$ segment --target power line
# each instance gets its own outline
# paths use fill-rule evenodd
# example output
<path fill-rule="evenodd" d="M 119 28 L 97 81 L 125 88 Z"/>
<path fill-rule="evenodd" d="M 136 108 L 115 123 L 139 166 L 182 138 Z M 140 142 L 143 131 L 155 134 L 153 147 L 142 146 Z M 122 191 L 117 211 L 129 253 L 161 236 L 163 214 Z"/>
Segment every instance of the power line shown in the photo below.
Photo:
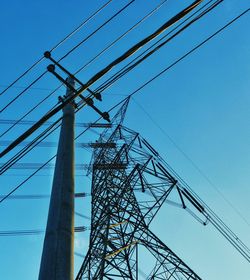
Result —
<path fill-rule="evenodd" d="M 117 12 L 111 17 L 101 25 L 95 30 L 91 33 L 85 38 L 81 41 L 69 51 L 58 60 L 58 62 L 62 61 L 64 59 L 70 54 L 74 51 L 85 42 L 95 34 L 102 28 L 107 24 L 121 13 L 133 3 L 136 1 L 134 0 L 132 0 L 128 3 L 121 9 Z"/>
<path fill-rule="evenodd" d="M 160 47 L 162 46 L 172 39 L 190 25 L 214 8 L 219 4 L 220 4 L 221 0 L 210 0 L 204 5 L 198 9 L 191 15 L 188 17 L 169 32 L 144 51 L 125 66 L 109 78 L 94 90 L 94 92 L 98 92 L 101 93 L 110 86 L 123 76 L 129 72 L 140 63 L 150 55 L 157 50 L 159 50 L 159 46 L 158 44 L 165 38 L 176 30 L 186 22 L 196 15 L 200 14 L 190 22 L 182 28 L 160 45 Z M 154 47 L 156 48 L 149 53 L 146 53 Z M 138 61 L 136 60 L 139 58 L 143 56 L 145 53 L 146 55 Z M 83 102 L 80 101 L 78 105 L 81 105 Z M 80 107 L 82 108 L 87 104 L 83 104 L 84 105 Z M 204 10 L 202 13 L 199 14 L 201 11 Z M 81 68 L 76 72 L 78 73 Z M 206 7 L 209 6 L 208 8 Z M 135 62 L 134 64 L 132 63 Z"/>
<path fill-rule="evenodd" d="M 95 56 L 86 63 L 75 72 L 74 75 L 78 74 L 80 72 L 88 66 L 98 58 L 102 55 L 109 49 L 115 45 L 116 43 L 127 35 L 133 30 L 150 17 L 164 5 L 168 0 L 165 0 L 158 5 L 152 10 L 137 22 L 122 34 L 113 41 L 106 47 Z"/>
<path fill-rule="evenodd" d="M 20 136 L 10 145 L 3 151 L 0 154 L 0 158 L 6 154 L 22 141 L 24 140 L 41 126 L 45 122 L 57 113 L 66 105 L 71 102 L 84 91 L 90 87 L 94 83 L 98 80 L 113 68 L 124 60 L 132 55 L 137 51 L 143 46 L 158 36 L 173 24 L 177 22 L 184 17 L 194 9 L 198 5 L 203 1 L 201 0 L 196 0 L 190 5 L 185 9 L 180 12 L 165 23 L 163 25 L 150 35 L 136 44 L 119 57 L 112 62 L 103 69 L 96 74 L 84 85 L 78 90 L 72 89 L 74 93 L 66 99 L 65 98 L 64 102 L 48 112 L 29 129 Z M 58 76 L 51 67 L 51 72 Z"/>
<path fill-rule="evenodd" d="M 225 197 L 225 196 L 219 189 L 210 179 L 200 168 L 187 154 L 163 128 L 159 125 L 156 121 L 145 109 L 140 103 L 133 98 L 132 100 L 135 102 L 148 117 L 152 122 L 167 138 L 174 146 L 190 163 L 209 184 L 220 196 L 234 211 L 250 228 L 250 224 L 237 208 L 234 206 L 232 202 Z"/>
<path fill-rule="evenodd" d="M 109 4 L 113 1 L 111 0 L 109 0 L 102 6 L 98 9 L 85 20 L 76 28 L 65 37 L 59 42 L 50 50 L 51 52 L 53 51 L 66 41 L 72 36 L 76 33 L 84 26 L 93 18 L 100 12 Z M 43 57 L 42 57 L 39 59 L 31 66 L 25 71 L 16 79 L 9 85 L 0 93 L 0 96 L 6 92 L 8 90 L 14 85 L 27 74 L 45 58 Z"/>
<path fill-rule="evenodd" d="M 187 188 L 193 195 L 201 204 L 202 205 L 206 206 L 205 210 L 209 212 L 204 212 L 204 214 L 207 218 L 214 226 L 240 253 L 249 261 L 249 253 L 248 255 L 249 250 L 247 246 L 233 233 L 217 215 L 198 197 L 186 183 L 186 182 L 181 179 L 180 176 L 173 171 L 163 159 L 159 157 L 159 159 L 163 161 L 164 164 L 168 166 L 169 169 L 182 184 L 187 187 Z"/>
<path fill-rule="evenodd" d="M 149 47 L 147 48 L 140 54 L 124 66 L 118 71 L 113 75 L 110 77 L 94 90 L 94 91 L 98 92 L 102 92 L 109 87 L 115 82 L 126 74 L 130 72 L 134 67 L 138 65 L 143 58 L 141 57 L 148 55 L 150 50 L 152 50 L 155 46 L 155 50 L 156 49 L 160 42 L 161 42 L 180 27 L 182 26 L 200 12 L 213 2 L 215 3 L 210 6 L 210 8 L 214 6 L 219 4 L 218 1 L 210 0 L 210 1 L 198 9 L 192 14 L 173 28 L 173 29 L 166 34 Z M 166 39 L 165 44 L 177 35 L 183 30 L 179 30 L 173 35 L 170 38 Z M 182 27 L 182 29 L 185 29 L 191 23 L 189 22 L 186 26 Z M 201 13 L 200 15 L 195 18 L 198 19 L 200 18 L 198 17 L 204 15 Z M 202 12 L 205 14 L 206 10 Z M 195 20 L 196 19 L 191 20 L 194 22 Z"/>
<path fill-rule="evenodd" d="M 0 231 L 0 237 L 13 237 L 31 235 L 37 235 L 44 234 L 45 231 L 40 229 L 34 229 L 28 230 L 30 229 L 25 229 L 23 230 L 10 230 Z M 84 226 L 77 226 L 79 227 L 75 227 L 75 233 L 85 232 L 88 228 Z"/>
<path fill-rule="evenodd" d="M 19 120 L 13 119 L 0 119 L 0 124 L 14 124 L 18 121 L 18 124 L 21 125 L 31 125 L 37 122 L 32 120 L 27 120 L 17 121 Z M 79 122 L 74 124 L 76 125 L 74 126 L 79 127 L 111 127 L 111 124 L 102 123 L 97 126 L 96 126 L 91 123 L 82 123 Z M 47 126 L 52 125 L 52 122 L 47 122 L 43 125 Z"/>
<path fill-rule="evenodd" d="M 207 216 L 209 220 L 214 226 L 242 255 L 249 263 L 250 261 L 250 250 L 241 240 L 224 222 L 203 200 L 199 197 L 183 179 L 168 165 L 164 159 L 161 159 L 171 171 L 174 175 L 189 191 L 200 204 L 203 205 L 206 210 Z"/>
<path fill-rule="evenodd" d="M 40 75 L 32 82 L 22 91 L 5 105 L 0 111 L 1 114 L 4 111 L 12 104 L 21 96 L 26 92 L 43 77 L 44 77 L 47 72 L 48 71 L 44 72 Z"/>
<path fill-rule="evenodd" d="M 88 40 L 100 30 L 105 26 L 112 20 L 115 18 L 129 6 L 136 0 L 131 0 L 131 1 L 117 12 L 102 24 L 90 34 L 85 38 L 78 44 L 75 46 L 62 57 L 58 60 L 61 61 L 65 58 L 76 49 L 81 45 Z M 27 88 L 22 91 L 6 105 L 0 110 L 0 114 L 1 113 L 5 110 L 27 91 L 29 89 L 41 79 L 48 71 L 46 70 L 37 78 L 30 83 Z M 60 88 L 59 86 L 56 90 Z M 36 63 L 35 65 L 37 65 Z M 30 69 L 32 69 L 31 67 Z"/>
<path fill-rule="evenodd" d="M 40 163 L 36 162 L 37 163 L 31 162 L 27 162 L 29 163 L 16 163 L 10 166 L 8 169 L 22 170 L 25 169 L 25 170 L 36 169 L 42 166 L 43 164 L 44 163 Z M 89 166 L 89 164 L 75 164 L 75 169 L 78 170 L 83 170 L 88 168 Z M 55 165 L 53 164 L 48 164 L 44 167 L 43 166 L 44 171 L 46 169 L 54 169 Z"/>
<path fill-rule="evenodd" d="M 158 46 L 153 50 L 149 53 L 147 54 L 141 59 L 135 63 L 123 72 L 122 75 L 119 75 L 119 78 L 124 75 L 128 73 L 130 71 L 136 66 L 147 58 L 154 53 L 154 52 L 158 50 L 168 42 L 176 36 L 186 28 L 204 15 L 211 10 L 217 6 L 222 0 L 218 0 L 208 8 L 202 13 L 194 19 L 168 39 L 159 46 Z M 214 0 L 211 0 L 201 8 L 196 11 L 193 15 L 194 15 L 211 3 Z M 96 90 L 96 92 L 102 92 L 103 90 L 103 85 Z M 190 16 L 182 23 L 177 26 L 174 30 L 185 22 L 190 18 L 193 16 Z M 75 73 L 77 73 L 83 69 L 87 64 L 86 64 Z M 112 81 L 112 83 L 117 80 L 116 76 Z M 169 34 L 174 31 L 172 29 L 172 31 L 167 34 Z M 162 40 L 161 38 L 160 40 L 156 42 L 158 42 Z M 156 45 L 155 43 L 153 46 Z M 150 46 L 149 50 L 151 48 Z M 107 88 L 107 86 L 104 87 Z M 102 88 L 102 90 L 99 89 Z M 158 8 L 157 6 L 156 9 Z M 150 15 L 152 12 L 149 14 Z"/>
<path fill-rule="evenodd" d="M 56 142 L 48 141 L 45 141 L 41 142 L 36 146 L 41 147 L 57 147 L 58 143 Z M 75 147 L 78 148 L 95 148 L 95 143 L 81 143 L 77 142 L 76 144 L 75 142 Z M 12 142 L 7 140 L 5 141 L 0 141 L 0 146 L 7 146 Z M 23 142 L 19 144 L 19 146 L 23 146 L 30 145 L 31 143 L 31 141 L 23 141 Z M 87 125 L 86 127 L 88 127 Z"/>
<path fill-rule="evenodd" d="M 127 96 L 132 96 L 134 95 L 163 74 L 177 64 L 202 46 L 220 33 L 232 24 L 238 20 L 244 15 L 248 13 L 250 10 L 250 8 L 244 11 L 215 32 L 193 48 L 178 59 L 170 65 L 157 74 L 142 85 L 135 90 L 129 95 Z M 11 191 L 5 197 L 0 200 L 0 204 L 2 202 L 13 193 L 18 189 L 31 178 L 37 174 L 43 167 L 44 166 L 51 161 L 57 156 L 55 155 L 47 161 L 43 166 L 34 172 L 27 178 L 17 186 Z M 109 112 L 117 107 L 123 102 L 127 99 L 125 97 L 124 99 L 112 107 L 108 112 Z M 87 128 L 76 137 L 75 140 L 82 136 L 88 129 L 89 128 Z M 97 123 L 101 118 L 99 118 L 93 123 Z M 79 111 L 80 107 L 76 110 Z"/>
<path fill-rule="evenodd" d="M 135 24 L 131 27 L 125 32 L 114 40 L 113 42 L 106 47 L 94 57 L 87 62 L 87 63 L 77 70 L 74 74 L 75 75 L 80 72 L 92 63 L 99 57 L 109 49 L 116 44 L 119 40 L 123 38 L 127 35 L 134 29 L 137 27 L 147 19 L 151 16 L 165 4 L 168 0 L 164 0 L 163 2 L 158 5 L 141 19 Z"/>
<path fill-rule="evenodd" d="M 51 96 L 60 88 L 57 88 L 39 102 L 38 103 L 38 104 L 33 107 L 20 118 L 13 123 L 12 126 L 11 126 L 2 133 L 1 132 L 0 138 L 6 134 L 19 123 L 23 121 L 25 117 L 26 117 L 36 109 L 43 103 Z M 54 108 L 56 106 L 55 104 Z"/>
<path fill-rule="evenodd" d="M 116 44 L 119 40 L 123 38 L 127 35 L 134 29 L 140 25 L 147 19 L 150 17 L 165 4 L 168 0 L 164 0 L 163 2 L 158 5 L 141 19 L 135 24 L 132 26 L 125 32 L 121 35 L 116 38 L 113 42 L 106 47 L 95 56 L 91 59 L 85 64 L 77 70 L 74 74 L 75 75 L 79 73 L 88 66 L 92 63 L 99 57 L 109 49 Z M 60 87 L 56 88 L 59 89 Z"/>
<path fill-rule="evenodd" d="M 35 194 L 31 194 L 29 195 L 13 195 L 8 198 L 10 200 L 27 200 L 46 199 L 50 198 L 50 195 L 42 194 L 39 195 Z M 75 198 L 82 198 L 90 195 L 91 194 L 83 193 L 75 193 Z M 5 195 L 0 195 L 0 198 L 3 198 L 4 196 Z"/>
<path fill-rule="evenodd" d="M 22 186 L 32 178 L 41 170 L 48 164 L 53 160 L 56 158 L 57 154 L 56 154 L 53 156 L 32 173 L 25 179 L 20 183 L 4 196 L 0 199 L 0 204 L 9 197 L 15 192 Z M 87 131 L 91 128 L 89 127 L 88 127 L 82 131 L 74 140 L 76 140 L 81 136 Z M 112 110 L 121 104 L 124 101 L 121 101 L 111 108 L 110 111 Z M 97 124 L 97 122 L 102 118 L 98 118 L 93 124 Z"/>
<path fill-rule="evenodd" d="M 83 66 L 79 69 L 73 74 L 75 75 L 81 71 L 86 67 L 89 65 L 99 57 L 105 52 L 113 46 L 121 39 L 123 38 L 147 19 L 151 16 L 163 6 L 168 0 L 164 0 L 153 9 L 125 32 L 114 40 L 113 42 L 106 47 L 94 57 Z M 59 43 L 57 44 L 58 46 L 66 40 L 67 38 L 72 36 L 83 24 L 83 22 L 78 28 L 73 31 Z M 45 91 L 49 91 L 53 89 L 36 87 L 32 87 L 29 89 L 36 90 Z M 26 86 L 11 86 L 18 89 L 25 89 L 28 87 Z M 7 86 L 9 85 L 0 85 L 0 87 L 5 88 L 9 87 Z M 51 53 L 55 48 L 55 47 L 50 50 Z M 113 0 L 109 0 L 108 3 L 112 1 Z M 106 2 L 105 7 L 107 4 Z"/>
<path fill-rule="evenodd" d="M 164 1 L 158 5 L 145 16 L 129 29 L 124 33 L 116 39 L 108 46 L 104 49 L 96 56 L 89 61 L 89 62 L 79 69 L 78 70 L 78 71 L 74 73 L 74 75 L 78 73 L 83 70 L 86 66 L 93 62 L 93 61 L 107 50 L 116 43 L 122 38 L 127 35 L 136 27 L 137 27 L 148 18 L 154 14 L 157 10 L 163 6 L 168 0 L 166 0 Z M 51 93 L 38 103 L 35 107 L 30 110 L 22 117 L 18 120 L 10 127 L 3 133 L 0 136 L 1 137 L 3 136 L 12 129 L 18 124 L 28 115 L 41 105 L 45 101 L 57 91 L 60 89 L 63 84 L 62 84 L 59 86 L 54 90 Z M 31 88 L 32 86 L 33 85 L 28 86 Z M 25 91 L 27 87 L 24 87 Z"/>
<path fill-rule="evenodd" d="M 29 89 L 33 90 L 42 91 L 49 91 L 53 90 L 50 88 L 36 87 L 32 87 Z M 12 86 L 12 88 L 20 89 L 24 89 L 28 87 L 26 86 Z M 5 84 L 6 85 L 1 84 L 0 87 L 1 88 L 5 88 L 9 86 Z"/>
<path fill-rule="evenodd" d="M 110 0 L 105 3 L 90 16 L 85 20 L 77 27 L 64 38 L 53 47 L 50 51 L 51 52 L 53 51 L 61 45 L 71 37 L 75 34 L 84 26 L 92 19 L 97 15 L 113 1 L 111 0 Z"/>
<path fill-rule="evenodd" d="M 39 168 L 32 173 L 25 179 L 20 183 L 4 196 L 0 199 L 0 204 L 4 201 L 20 188 L 22 186 L 32 178 L 41 170 L 48 164 L 53 160 L 55 159 L 57 155 L 56 154 L 53 156 L 39 167 Z M 85 129 L 80 133 L 76 136 L 74 140 L 76 140 L 82 136 L 85 132 L 89 130 L 90 127 L 88 127 Z M 125 97 L 123 100 L 119 102 L 109 110 L 109 112 L 116 108 L 117 107 L 121 104 L 127 99 Z M 99 120 L 100 122 L 101 117 L 100 117 L 92 124 L 97 124 Z M 79 110 L 78 108 L 77 113 Z"/>
<path fill-rule="evenodd" d="M 45 166 L 54 159 L 56 158 L 56 155 L 53 156 L 40 167 L 31 174 L 24 180 L 14 188 L 7 194 L 3 197 L 0 199 L 0 203 L 1 203 L 5 200 L 10 196 L 23 185 L 28 181 L 36 174 Z"/>
<path fill-rule="evenodd" d="M 0 173 L 1 175 L 14 165 L 22 158 L 37 146 L 46 144 L 46 142 L 41 142 L 45 139 L 61 126 L 60 125 L 61 117 L 59 119 L 54 122 L 50 124 L 50 126 L 33 140 L 30 142 L 27 141 L 25 147 L 11 158 L 9 161 L 2 165 L 1 164 Z M 98 123 L 93 123 L 88 125 L 86 130 L 90 130 L 94 132 L 96 131 L 91 128 L 98 128 L 103 127 L 107 128 L 112 126 L 108 124 L 107 125 Z M 87 145 L 86 144 L 84 145 L 80 143 L 79 147 L 86 149 Z M 90 148 L 93 144 L 94 143 L 89 143 L 88 145 Z M 76 113 L 79 111 L 77 109 Z"/>
<path fill-rule="evenodd" d="M 202 46 L 220 33 L 225 29 L 228 27 L 243 16 L 244 15 L 250 11 L 250 8 L 249 8 L 236 17 L 221 28 L 219 29 L 215 32 L 193 48 L 171 64 L 167 67 L 161 71 L 156 75 L 150 79 L 141 86 L 138 88 L 133 92 L 129 95 L 131 96 L 135 94 L 141 90 L 143 88 L 152 82 L 170 69 L 183 60 L 188 56 L 194 52 Z"/>
<path fill-rule="evenodd" d="M 133 46 L 128 50 L 108 65 L 103 69 L 94 75 L 86 84 L 92 84 L 101 77 L 112 69 L 117 65 L 122 62 L 126 59 L 131 56 L 136 52 L 142 47 L 151 41 L 162 33 L 169 28 L 169 27 L 177 22 L 183 18 L 194 9 L 203 1 L 201 0 L 197 0 L 193 2 L 193 3 L 166 22 L 160 27 L 151 34 Z"/>
<path fill-rule="evenodd" d="M 20 177 L 29 176 L 30 174 L 19 173 L 17 174 L 3 174 L 0 176 L 11 177 Z M 50 173 L 49 173 L 45 174 L 37 174 L 33 176 L 36 177 L 42 177 L 51 178 L 49 177 L 54 175 Z M 75 177 L 85 177 L 88 175 L 82 174 L 75 174 Z"/>
<path fill-rule="evenodd" d="M 40 134 L 33 140 L 22 149 L 15 155 L 4 164 L 1 166 L 0 170 L 0 174 L 2 174 L 6 171 L 19 160 L 22 158 L 35 147 L 40 143 L 49 135 L 53 132 L 60 127 L 61 123 L 60 124 L 61 118 L 61 117 L 51 125 Z"/>
<path fill-rule="evenodd" d="M 81 41 L 81 44 L 89 39 L 112 20 L 116 17 L 134 2 L 136 0 L 132 0 L 126 5 L 122 8 L 116 13 L 112 16 L 96 29 L 89 35 Z M 48 72 L 46 71 L 43 73 L 42 73 L 40 77 L 35 80 L 19 94 L 6 105 L 0 112 L 4 111 L 7 108 L 15 101 L 24 93 L 36 83 L 42 77 Z M 43 103 L 51 96 L 62 87 L 63 84 L 60 84 L 59 86 L 48 95 L 40 101 L 37 105 L 32 108 L 24 115 L 20 118 L 20 120 L 24 119 L 24 118 L 36 109 Z M 17 122 L 10 127 L 3 133 L 0 136 L 1 137 L 11 130 L 11 129 L 15 127 L 16 124 L 18 124 L 19 120 Z M 60 61 L 64 58 L 60 58 L 60 60 L 58 61 Z M 66 55 L 63 56 L 66 57 L 69 53 Z"/>

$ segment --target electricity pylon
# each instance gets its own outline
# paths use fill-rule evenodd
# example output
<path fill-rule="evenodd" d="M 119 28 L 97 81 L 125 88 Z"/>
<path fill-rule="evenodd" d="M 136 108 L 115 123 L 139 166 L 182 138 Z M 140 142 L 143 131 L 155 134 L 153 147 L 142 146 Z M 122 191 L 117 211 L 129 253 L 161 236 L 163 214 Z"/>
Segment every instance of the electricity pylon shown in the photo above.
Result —
<path fill-rule="evenodd" d="M 92 188 L 91 231 L 88 251 L 76 279 L 139 279 L 140 269 L 139 261 L 146 252 L 150 255 L 150 261 L 147 266 L 152 268 L 146 273 L 146 279 L 202 279 L 191 269 L 166 245 L 150 230 L 149 226 L 166 199 L 175 193 L 184 208 L 187 202 L 192 204 L 197 209 L 202 212 L 202 206 L 198 204 L 188 191 L 181 187 L 177 180 L 168 172 L 158 154 L 146 140 L 137 133 L 123 126 L 122 123 L 129 100 L 128 98 L 112 121 L 112 128 L 106 129 L 97 141 L 91 164 L 92 180 Z"/>

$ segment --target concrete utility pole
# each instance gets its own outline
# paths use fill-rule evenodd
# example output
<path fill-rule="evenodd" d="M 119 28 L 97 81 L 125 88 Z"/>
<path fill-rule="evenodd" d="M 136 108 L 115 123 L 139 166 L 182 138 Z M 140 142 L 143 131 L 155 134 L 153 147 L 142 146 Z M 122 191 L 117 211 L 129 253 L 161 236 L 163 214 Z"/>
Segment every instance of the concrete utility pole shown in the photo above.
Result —
<path fill-rule="evenodd" d="M 39 280 L 73 280 L 74 274 L 74 106 L 71 104 L 67 104 L 63 110 L 63 116 L 55 168 L 47 224 L 39 275 Z M 71 77 L 66 80 L 74 87 L 74 81 Z M 67 88 L 66 97 L 73 93 Z"/>

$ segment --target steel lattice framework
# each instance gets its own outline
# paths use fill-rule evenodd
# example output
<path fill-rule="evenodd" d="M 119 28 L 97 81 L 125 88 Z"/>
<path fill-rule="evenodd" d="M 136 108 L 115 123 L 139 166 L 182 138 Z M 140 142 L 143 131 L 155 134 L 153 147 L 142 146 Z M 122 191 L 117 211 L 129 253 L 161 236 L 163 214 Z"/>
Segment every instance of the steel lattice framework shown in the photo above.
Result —
<path fill-rule="evenodd" d="M 138 262 L 141 253 L 146 250 L 151 256 L 151 271 L 147 274 L 146 279 L 202 279 L 191 269 L 169 248 L 148 228 L 150 224 L 163 204 L 174 192 L 184 208 L 186 205 L 185 200 L 193 205 L 202 213 L 202 206 L 196 203 L 191 196 L 166 169 L 158 154 L 147 141 L 137 133 L 123 126 L 122 122 L 128 103 L 128 99 L 112 121 L 112 128 L 106 129 L 100 136 L 93 154 L 91 167 L 92 177 L 92 213 L 89 249 L 76 279 L 139 279 L 140 268 Z"/>

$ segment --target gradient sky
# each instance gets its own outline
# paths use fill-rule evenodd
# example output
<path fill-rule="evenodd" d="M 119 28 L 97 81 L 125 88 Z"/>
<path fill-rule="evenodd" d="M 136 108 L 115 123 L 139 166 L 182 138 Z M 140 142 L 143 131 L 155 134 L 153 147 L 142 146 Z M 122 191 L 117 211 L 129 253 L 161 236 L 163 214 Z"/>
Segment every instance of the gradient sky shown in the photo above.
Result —
<path fill-rule="evenodd" d="M 128 110 L 125 125 L 138 132 L 151 143 L 161 155 L 192 188 L 225 222 L 246 244 L 250 247 L 250 209 L 249 205 L 250 189 L 250 134 L 249 130 L 250 120 L 250 45 L 249 30 L 250 14 L 248 13 L 226 30 L 134 96 Z M 10 0 L 1 3 L 0 22 L 1 44 L 0 48 L 1 74 L 0 84 L 1 90 L 43 55 L 44 51 L 50 49 L 106 1 L 71 1 L 59 0 L 52 1 Z M 151 229 L 203 279 L 212 280 L 221 279 L 231 280 L 249 279 L 250 265 L 211 225 L 204 227 L 184 211 L 167 205 L 162 208 Z M 225 0 L 214 11 L 196 23 L 105 92 L 104 101 L 97 105 L 103 110 L 107 110 L 138 87 L 237 15 L 249 7 L 249 1 L 237 0 Z M 6 280 L 19 279 L 32 280 L 37 278 L 43 241 L 43 235 L 34 236 L 0 237 L 0 278 Z M 119 35 L 131 26 L 162 1 L 136 0 L 124 13 L 95 35 L 64 61 L 63 65 L 74 72 Z M 99 70 L 135 43 L 152 32 L 173 15 L 191 2 L 169 0 L 159 11 L 77 76 L 84 82 Z M 45 199 L 29 201 L 7 200 L 0 204 L 0 230 L 45 229 L 49 201 Z M 59 84 L 49 73 L 43 80 L 0 115 L 0 119 L 17 119 Z M 55 51 L 53 55 L 58 58 L 92 31 L 128 1 L 116 0 L 78 33 Z M 52 171 L 42 171 L 40 175 L 29 181 L 15 194 L 49 194 L 51 189 Z M 0 181 L 1 194 L 5 194 L 30 174 L 32 170 L 12 171 L 1 176 Z M 1 107 L 14 97 L 25 86 L 45 69 L 49 62 L 43 61 L 33 72 L 0 98 Z M 20 162 L 44 162 L 57 152 L 55 148 L 39 148 Z M 64 94 L 64 88 L 54 95 L 37 111 L 26 118 L 35 121 L 54 105 L 59 94 Z M 86 251 L 89 231 L 76 235 L 76 251 L 84 255 Z M 77 116 L 77 122 L 91 122 L 98 117 L 90 110 L 83 109 Z M 90 192 L 89 179 L 76 176 L 76 190 Z M 89 205 L 90 197 L 77 201 L 76 210 L 90 216 Z M 77 149 L 76 163 L 88 163 L 90 156 L 89 151 Z M 28 127 L 20 126 L 0 139 L 1 140 L 12 140 Z M 91 141 L 98 136 L 90 132 L 79 139 L 79 143 Z M 75 271 L 79 269 L 82 259 L 75 256 Z M 77 225 L 89 225 L 87 220 L 76 218 Z M 58 140 L 58 133 L 54 133 L 48 140 L 54 141 Z M 5 162 L 14 152 L 2 159 L 1 163 Z M 8 126 L 1 125 L 0 132 L 4 131 Z M 77 127 L 76 134 L 82 130 Z"/>

